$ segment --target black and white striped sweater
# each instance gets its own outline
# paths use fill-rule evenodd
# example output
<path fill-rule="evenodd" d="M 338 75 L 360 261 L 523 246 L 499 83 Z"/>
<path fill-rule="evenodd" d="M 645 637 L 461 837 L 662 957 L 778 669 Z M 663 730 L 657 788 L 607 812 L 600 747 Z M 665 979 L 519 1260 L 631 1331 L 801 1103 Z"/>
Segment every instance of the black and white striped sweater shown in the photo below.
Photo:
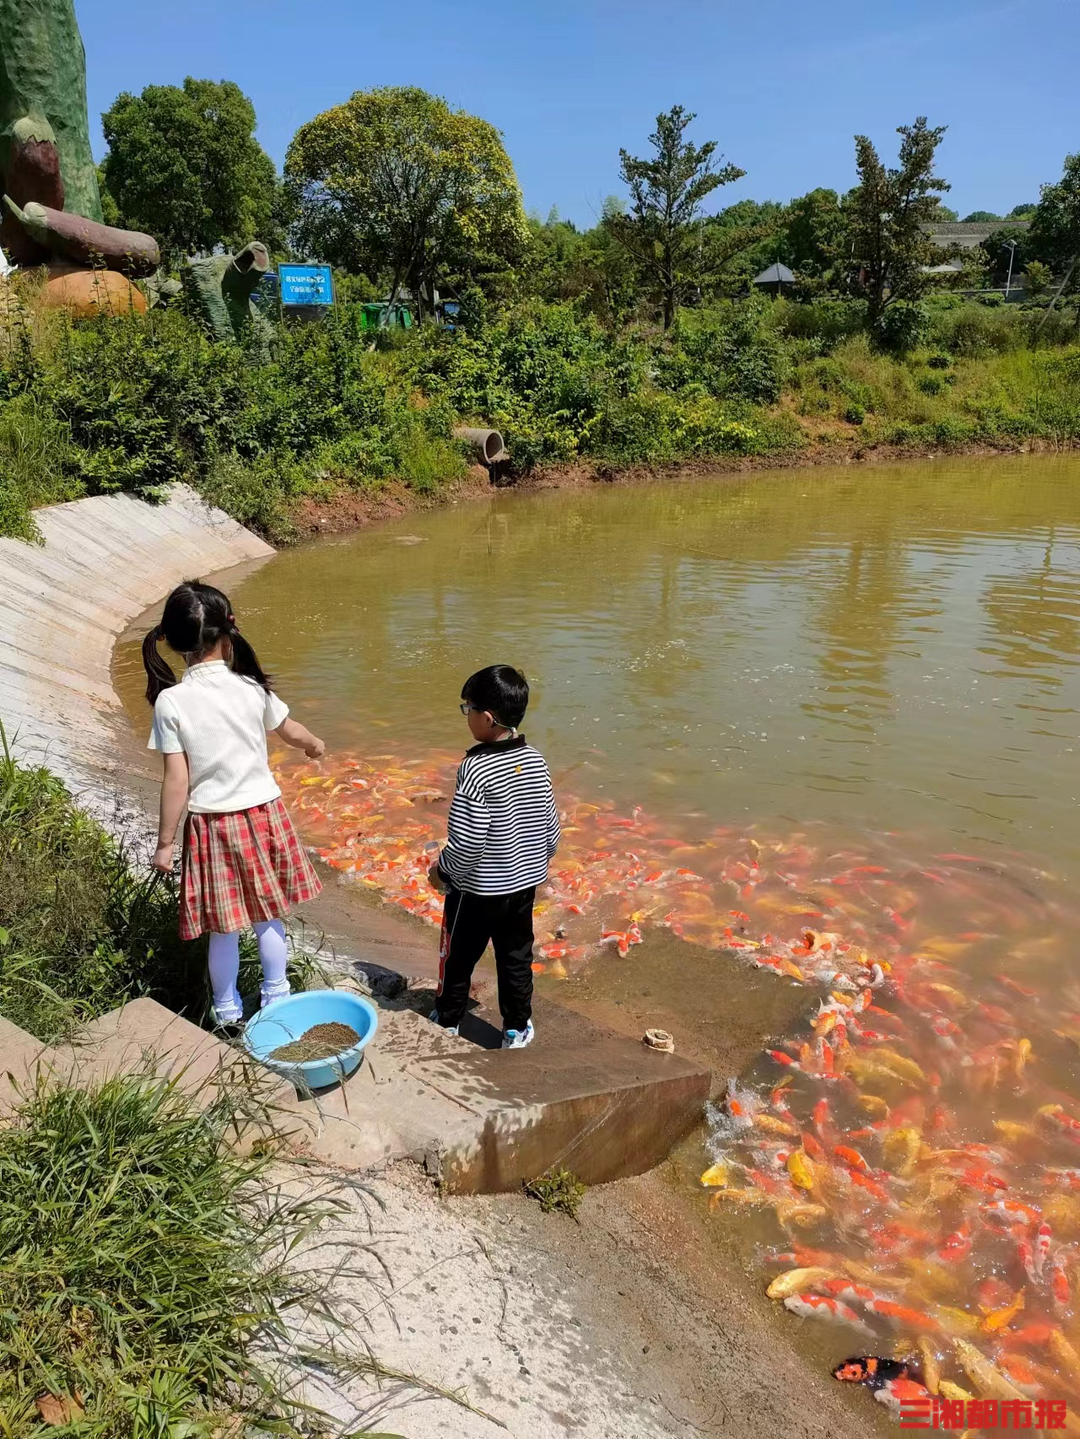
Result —
<path fill-rule="evenodd" d="M 458 772 L 456 788 L 448 818 L 448 838 L 439 858 L 439 872 L 453 887 L 464 892 L 485 895 L 502 895 L 543 883 L 560 839 L 560 827 L 549 773 L 543 756 L 520 735 L 510 740 L 478 744 L 468 750 Z"/>

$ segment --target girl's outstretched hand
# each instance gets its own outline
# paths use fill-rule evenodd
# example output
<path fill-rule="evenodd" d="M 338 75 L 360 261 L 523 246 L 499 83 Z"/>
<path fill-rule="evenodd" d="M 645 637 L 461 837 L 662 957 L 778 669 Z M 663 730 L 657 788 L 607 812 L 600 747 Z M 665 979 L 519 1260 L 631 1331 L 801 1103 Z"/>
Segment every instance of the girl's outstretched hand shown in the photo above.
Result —
<path fill-rule="evenodd" d="M 155 851 L 151 868 L 156 871 L 164 873 L 172 873 L 174 861 L 174 847 L 171 843 L 167 845 L 159 845 Z"/>
<path fill-rule="evenodd" d="M 309 759 L 316 760 L 322 758 L 325 752 L 325 743 L 319 738 L 312 736 L 310 744 L 305 747 L 305 754 Z"/>

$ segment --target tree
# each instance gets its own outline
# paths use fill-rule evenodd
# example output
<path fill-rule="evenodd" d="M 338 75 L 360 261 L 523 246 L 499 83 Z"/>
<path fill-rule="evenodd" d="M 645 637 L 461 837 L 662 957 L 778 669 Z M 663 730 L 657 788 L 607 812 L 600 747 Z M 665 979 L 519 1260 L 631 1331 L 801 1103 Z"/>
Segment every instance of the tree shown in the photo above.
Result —
<path fill-rule="evenodd" d="M 1035 202 L 1031 202 L 1014 206 L 1005 218 L 1010 219 L 1014 219 L 1029 220 L 1033 218 L 1037 206 Z"/>
<path fill-rule="evenodd" d="M 986 210 L 976 210 L 964 217 L 963 223 L 992 223 L 1000 221 L 1003 217 L 993 212 Z"/>
<path fill-rule="evenodd" d="M 934 174 L 935 152 L 944 135 L 945 127 L 929 128 L 925 117 L 919 117 L 913 125 L 897 127 L 901 140 L 898 169 L 886 169 L 868 137 L 856 136 L 856 161 L 860 184 L 845 197 L 854 286 L 867 297 L 869 322 L 875 326 L 888 307 L 900 301 L 918 301 L 930 283 L 923 268 L 942 263 L 943 251 L 932 243 L 928 231 L 938 217 L 938 194 L 951 188 L 948 183 Z"/>
<path fill-rule="evenodd" d="M 253 105 L 234 82 L 186 79 L 183 86 L 147 86 L 138 97 L 124 91 L 101 117 L 108 148 L 100 170 L 106 197 L 102 203 L 115 224 L 155 234 L 168 260 L 186 253 L 210 253 L 219 245 L 238 249 L 257 237 L 273 249 L 281 244 L 280 189 L 273 162 L 255 139 L 256 118 Z"/>
<path fill-rule="evenodd" d="M 656 130 L 649 138 L 655 157 L 646 159 L 633 157 L 625 150 L 620 150 L 621 178 L 630 190 L 630 213 L 610 215 L 606 221 L 612 234 L 629 250 L 660 298 L 665 331 L 672 325 L 680 299 L 690 285 L 700 282 L 702 265 L 699 241 L 701 205 L 716 188 L 742 177 L 746 172 L 729 163 L 714 168 L 715 140 L 698 147 L 683 137 L 696 116 L 675 105 L 669 112 L 657 116 Z"/>
<path fill-rule="evenodd" d="M 819 289 L 829 283 L 837 266 L 843 261 L 846 247 L 846 218 L 837 192 L 827 188 L 817 188 L 792 201 L 788 209 L 783 258 L 802 283 L 809 282 Z"/>
<path fill-rule="evenodd" d="M 1047 265 L 1033 259 L 1026 267 L 1024 274 L 1026 295 L 1029 300 L 1035 301 L 1040 299 L 1049 291 L 1052 281 L 1052 273 Z"/>
<path fill-rule="evenodd" d="M 1062 178 L 1058 183 L 1041 186 L 1040 200 L 1032 220 L 1028 236 L 1028 257 L 1046 263 L 1052 270 L 1071 272 L 1080 253 L 1080 153 L 1066 156 Z"/>
<path fill-rule="evenodd" d="M 297 201 L 297 242 L 312 254 L 350 270 L 385 277 L 393 297 L 406 285 L 430 304 L 437 280 L 481 277 L 519 262 L 528 245 L 529 233 L 513 168 L 494 126 L 414 87 L 384 87 L 360 92 L 301 126 L 288 147 L 284 172 Z"/>
<path fill-rule="evenodd" d="M 943 204 L 939 199 L 935 204 L 931 217 L 931 223 L 939 224 L 944 223 L 959 223 L 959 216 L 957 211 Z"/>

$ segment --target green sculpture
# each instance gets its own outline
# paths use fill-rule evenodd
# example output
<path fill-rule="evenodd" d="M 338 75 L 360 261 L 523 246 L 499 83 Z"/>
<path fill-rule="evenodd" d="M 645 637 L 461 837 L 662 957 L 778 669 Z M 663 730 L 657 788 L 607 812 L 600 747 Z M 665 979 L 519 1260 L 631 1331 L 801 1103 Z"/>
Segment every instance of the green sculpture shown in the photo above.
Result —
<path fill-rule="evenodd" d="M 21 204 L 30 199 L 98 221 L 102 220 L 101 203 L 89 136 L 85 76 L 85 54 L 72 0 L 0 0 L 0 174 L 5 179 L 4 191 Z M 21 125 L 22 134 L 32 142 L 55 142 L 64 189 L 61 202 L 42 194 L 15 194 L 7 182 L 16 128 Z"/>
<path fill-rule="evenodd" d="M 265 356 L 269 354 L 273 336 L 273 327 L 252 301 L 252 296 L 262 277 L 269 269 L 269 255 L 264 245 L 256 240 L 235 255 L 217 255 L 189 261 L 181 272 L 185 296 L 217 340 L 251 343 Z"/>

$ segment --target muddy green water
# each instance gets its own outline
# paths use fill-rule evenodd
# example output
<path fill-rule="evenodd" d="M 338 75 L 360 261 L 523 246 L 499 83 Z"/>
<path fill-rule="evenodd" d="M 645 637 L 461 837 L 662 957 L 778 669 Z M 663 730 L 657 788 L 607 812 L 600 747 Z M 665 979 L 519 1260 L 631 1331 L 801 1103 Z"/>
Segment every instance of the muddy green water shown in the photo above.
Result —
<path fill-rule="evenodd" d="M 1072 878 L 1080 869 L 1077 757 L 1080 686 L 1080 459 L 1025 457 L 782 474 L 521 496 L 505 495 L 282 553 L 231 596 L 247 631 L 270 660 L 292 707 L 337 749 L 357 750 L 381 729 L 388 749 L 417 754 L 467 741 L 457 704 L 463 676 L 487 662 L 507 661 L 524 668 L 534 688 L 526 729 L 565 784 L 675 818 L 690 831 L 697 824 L 821 820 L 842 830 L 900 830 L 936 846 L 1023 850 Z"/>

